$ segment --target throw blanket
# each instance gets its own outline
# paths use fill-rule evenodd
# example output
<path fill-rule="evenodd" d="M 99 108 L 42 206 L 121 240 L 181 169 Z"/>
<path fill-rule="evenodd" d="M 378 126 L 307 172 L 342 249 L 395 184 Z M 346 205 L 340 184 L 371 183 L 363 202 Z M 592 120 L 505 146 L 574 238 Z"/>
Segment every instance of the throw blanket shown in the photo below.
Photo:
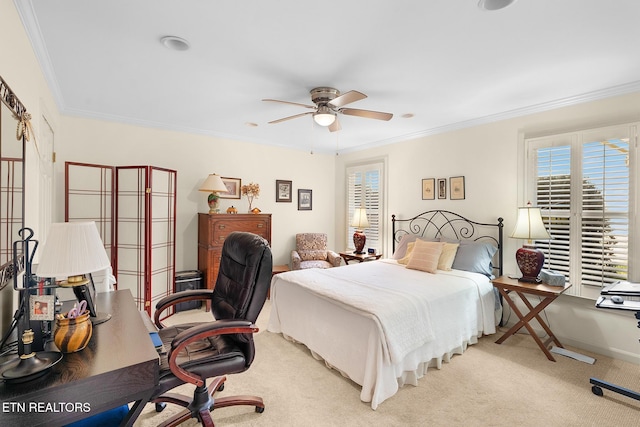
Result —
<path fill-rule="evenodd" d="M 385 340 L 383 344 L 386 362 L 398 363 L 409 353 L 434 339 L 430 314 L 428 288 L 421 282 L 427 275 L 435 277 L 435 275 L 414 270 L 408 270 L 396 264 L 377 261 L 327 269 L 315 269 L 299 270 L 280 274 L 274 277 L 294 283 L 318 295 L 360 312 L 371 317 L 377 322 Z M 405 271 L 415 277 L 407 283 L 403 280 L 403 291 L 398 286 L 398 273 L 405 275 Z"/>

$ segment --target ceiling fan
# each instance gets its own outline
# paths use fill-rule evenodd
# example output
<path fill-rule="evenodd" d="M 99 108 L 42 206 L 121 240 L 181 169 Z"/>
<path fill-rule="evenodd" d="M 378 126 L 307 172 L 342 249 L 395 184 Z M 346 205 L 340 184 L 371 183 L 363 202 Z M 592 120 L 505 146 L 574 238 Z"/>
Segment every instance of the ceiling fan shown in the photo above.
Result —
<path fill-rule="evenodd" d="M 367 98 L 367 95 L 357 91 L 351 91 L 341 94 L 338 89 L 327 87 L 319 87 L 310 90 L 311 100 L 315 105 L 310 105 L 273 99 L 263 99 L 263 101 L 276 102 L 295 105 L 314 110 L 286 117 L 268 122 L 269 124 L 273 124 L 308 115 L 312 115 L 315 122 L 322 126 L 328 127 L 329 131 L 334 132 L 342 129 L 336 114 L 342 114 L 387 121 L 393 117 L 393 114 L 368 110 L 348 108 L 341 108 L 346 105 Z"/>

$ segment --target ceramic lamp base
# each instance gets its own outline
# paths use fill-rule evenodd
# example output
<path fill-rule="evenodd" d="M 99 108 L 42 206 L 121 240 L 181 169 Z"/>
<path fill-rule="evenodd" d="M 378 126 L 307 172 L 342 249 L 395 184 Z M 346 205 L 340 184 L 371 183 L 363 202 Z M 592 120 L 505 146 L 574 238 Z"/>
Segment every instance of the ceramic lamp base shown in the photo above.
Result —
<path fill-rule="evenodd" d="M 365 254 L 364 250 L 363 250 L 366 242 L 366 238 L 365 234 L 361 231 L 355 231 L 353 238 L 355 249 L 355 253 L 358 254 Z"/>
<path fill-rule="evenodd" d="M 543 252 L 535 248 L 525 246 L 517 250 L 516 255 L 516 262 L 523 276 L 517 280 L 532 283 L 540 283 L 539 275 L 544 263 L 544 256 Z"/>

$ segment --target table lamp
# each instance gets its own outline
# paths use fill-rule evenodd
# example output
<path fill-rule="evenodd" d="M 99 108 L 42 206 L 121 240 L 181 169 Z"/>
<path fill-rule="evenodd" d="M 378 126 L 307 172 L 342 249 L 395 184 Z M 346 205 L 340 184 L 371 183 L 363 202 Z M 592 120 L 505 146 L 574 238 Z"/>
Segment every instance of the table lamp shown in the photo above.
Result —
<path fill-rule="evenodd" d="M 97 312 L 92 295 L 95 291 L 95 287 L 90 277 L 90 273 L 106 269 L 111 264 L 96 226 L 94 222 L 68 222 L 52 224 L 46 241 L 42 249 L 36 275 L 42 278 L 68 278 L 59 283 L 59 287 L 71 287 L 79 301 L 86 301 L 92 322 L 95 326 L 112 318 L 110 314 Z M 91 283 L 92 289 L 88 288 Z"/>
<path fill-rule="evenodd" d="M 353 235 L 353 239 L 355 248 L 355 253 L 360 254 L 364 254 L 364 248 L 366 241 L 366 237 L 363 231 L 364 229 L 369 227 L 368 221 L 365 208 L 356 208 L 352 219 L 351 226 L 356 228 L 356 229 Z"/>
<path fill-rule="evenodd" d="M 540 282 L 539 275 L 544 263 L 544 253 L 532 245 L 532 240 L 549 239 L 551 238 L 543 222 L 539 208 L 532 207 L 530 201 L 526 207 L 522 207 L 518 208 L 518 216 L 514 230 L 511 236 L 513 238 L 527 239 L 527 243 L 516 252 L 516 262 L 523 276 L 518 281 L 536 283 Z"/>
<path fill-rule="evenodd" d="M 199 191 L 208 192 L 210 193 L 208 197 L 208 204 L 210 209 L 209 214 L 219 213 L 218 204 L 219 196 L 218 192 L 228 192 L 227 188 L 219 175 L 213 174 L 209 174 L 203 183 L 199 190 Z"/>

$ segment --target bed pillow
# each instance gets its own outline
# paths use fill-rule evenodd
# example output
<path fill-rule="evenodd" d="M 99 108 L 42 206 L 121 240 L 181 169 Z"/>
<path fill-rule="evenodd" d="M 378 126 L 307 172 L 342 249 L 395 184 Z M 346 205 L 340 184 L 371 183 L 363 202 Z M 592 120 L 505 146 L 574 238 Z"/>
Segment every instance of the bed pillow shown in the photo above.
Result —
<path fill-rule="evenodd" d="M 445 238 L 440 240 L 450 243 L 460 243 L 452 265 L 453 269 L 479 273 L 491 278 L 493 277 L 493 272 L 492 259 L 498 249 L 495 245 L 487 242 L 469 241 L 452 241 Z"/>
<path fill-rule="evenodd" d="M 431 273 L 436 273 L 440 256 L 445 243 L 439 242 L 430 242 L 417 239 L 415 243 L 412 253 L 406 267 L 412 269 L 424 271 Z"/>
<path fill-rule="evenodd" d="M 452 270 L 452 267 L 459 245 L 458 243 L 444 243 L 443 249 L 439 259 L 437 268 L 440 270 L 448 271 Z"/>
<path fill-rule="evenodd" d="M 418 238 L 418 236 L 411 234 L 405 234 L 401 239 L 396 248 L 393 254 L 392 259 L 399 260 L 409 255 L 408 248 L 409 244 L 415 242 Z M 419 237 L 420 240 L 436 242 L 439 240 L 437 239 Z"/>
<path fill-rule="evenodd" d="M 410 241 L 406 247 L 406 252 L 404 257 L 400 259 L 397 260 L 399 264 L 401 264 L 406 265 L 411 257 L 415 245 L 415 241 L 411 242 Z"/>
<path fill-rule="evenodd" d="M 409 234 L 405 234 L 401 239 L 396 248 L 393 254 L 393 259 L 399 260 L 403 258 L 407 255 L 407 251 L 409 243 L 414 243 L 417 238 L 417 236 Z"/>

